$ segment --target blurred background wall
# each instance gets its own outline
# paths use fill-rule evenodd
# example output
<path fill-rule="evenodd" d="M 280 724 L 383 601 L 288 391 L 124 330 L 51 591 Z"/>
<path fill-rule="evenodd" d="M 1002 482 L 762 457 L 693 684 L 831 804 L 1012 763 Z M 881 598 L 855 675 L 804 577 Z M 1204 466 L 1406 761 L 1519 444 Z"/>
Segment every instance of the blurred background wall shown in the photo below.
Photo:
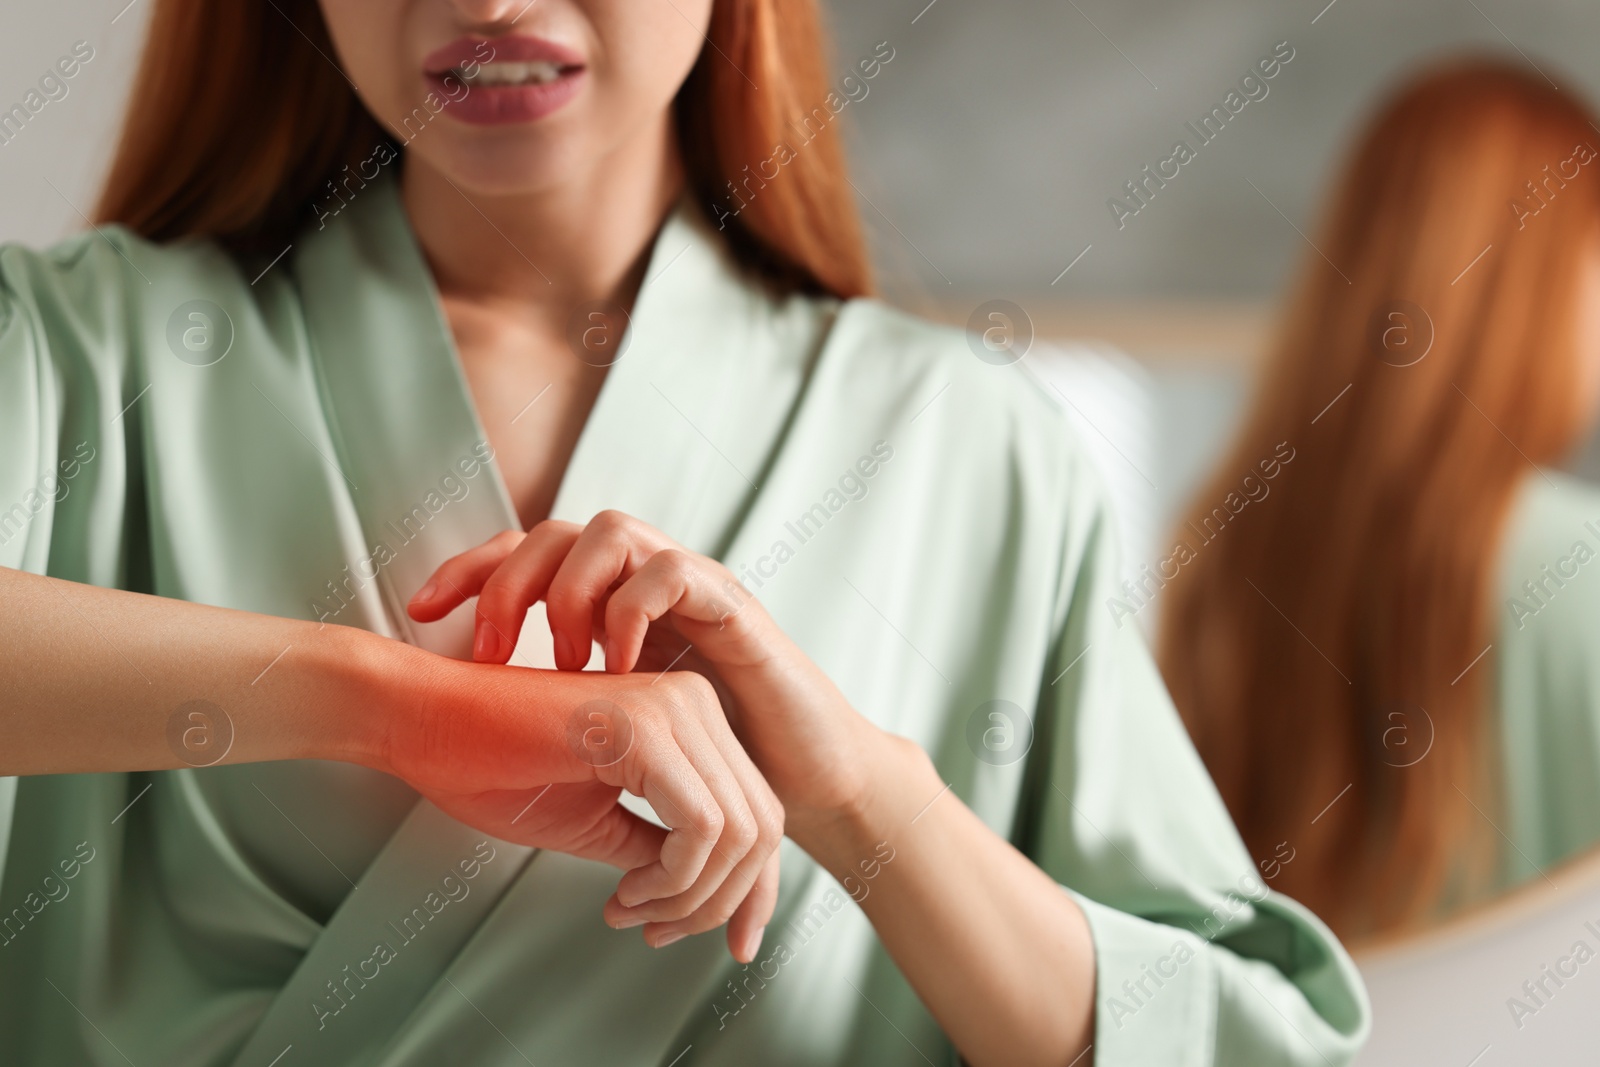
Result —
<path fill-rule="evenodd" d="M 1575 0 L 1207 0 L 1021 0 L 983 4 L 954 0 L 833 1 L 840 66 L 887 40 L 897 52 L 852 116 L 858 183 L 887 218 L 872 212 L 884 264 L 905 268 L 931 296 L 1002 294 L 1044 301 L 1081 298 L 1252 301 L 1273 297 L 1306 248 L 1294 227 L 1306 230 L 1343 144 L 1381 90 L 1442 50 L 1477 49 L 1527 53 L 1563 85 L 1584 92 L 1597 87 L 1594 45 L 1600 38 L 1600 6 Z M 1263 56 L 1285 40 L 1295 51 L 1262 100 L 1252 103 L 1120 232 L 1105 205 L 1141 167 L 1169 154 L 1186 121 L 1197 122 Z M 1094 248 L 1053 289 L 1050 283 L 1085 246 Z"/>

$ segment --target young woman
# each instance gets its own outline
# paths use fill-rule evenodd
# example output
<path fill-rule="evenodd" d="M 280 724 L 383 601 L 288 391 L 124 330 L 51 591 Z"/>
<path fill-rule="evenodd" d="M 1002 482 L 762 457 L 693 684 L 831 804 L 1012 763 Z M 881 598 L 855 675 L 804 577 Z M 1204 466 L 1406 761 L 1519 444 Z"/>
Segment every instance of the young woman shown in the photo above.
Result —
<path fill-rule="evenodd" d="M 1273 881 L 1351 938 L 1405 929 L 1539 871 L 1600 839 L 1600 684 L 1594 652 L 1600 580 L 1579 569 L 1600 547 L 1600 494 L 1553 471 L 1593 422 L 1600 385 L 1600 200 L 1595 117 L 1572 93 L 1519 66 L 1479 59 L 1434 69 L 1399 93 L 1367 128 L 1342 178 L 1245 429 L 1177 534 L 1186 551 L 1164 601 L 1160 661 L 1176 701 L 1253 855 L 1294 857 Z"/>
<path fill-rule="evenodd" d="M 809 0 L 277 2 L 162 0 L 95 232 L 44 253 L 0 252 L 0 499 L 20 502 L 4 543 L 1 740 L 8 831 L 0 900 L 0 1024 L 11 1062 L 293 1063 L 913 1064 L 1319 1063 L 1348 1061 L 1366 1028 L 1366 1005 L 1351 964 L 1323 925 L 1259 883 L 1139 641 L 1096 610 L 1117 571 L 1101 497 L 1055 406 L 1015 371 L 976 359 L 964 339 L 873 303 L 836 137 L 837 103 Z M 523 647 L 552 649 L 549 671 L 512 658 L 527 607 L 549 608 Z M 850 78 L 885 76 L 888 43 L 852 65 Z M 726 923 L 731 959 L 713 938 L 681 939 Z M 578 673 L 599 638 L 608 670 Z"/>

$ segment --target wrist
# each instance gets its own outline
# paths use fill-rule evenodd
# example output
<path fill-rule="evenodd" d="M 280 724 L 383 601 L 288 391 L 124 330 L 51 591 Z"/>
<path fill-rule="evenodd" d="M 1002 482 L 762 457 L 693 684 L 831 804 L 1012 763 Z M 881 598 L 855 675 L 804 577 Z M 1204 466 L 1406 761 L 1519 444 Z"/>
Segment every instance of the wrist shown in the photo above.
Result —
<path fill-rule="evenodd" d="M 899 834 L 944 785 L 931 758 L 922 747 L 910 739 L 872 727 L 860 750 L 863 773 L 858 785 L 841 804 L 825 812 L 790 814 L 789 835 L 820 865 L 841 881 L 881 844 Z"/>
<path fill-rule="evenodd" d="M 298 757 L 350 762 L 393 774 L 395 750 L 419 719 L 435 657 L 413 646 L 356 628 L 327 625 L 306 644 L 310 650 L 302 671 L 308 695 L 298 733 L 302 750 Z"/>

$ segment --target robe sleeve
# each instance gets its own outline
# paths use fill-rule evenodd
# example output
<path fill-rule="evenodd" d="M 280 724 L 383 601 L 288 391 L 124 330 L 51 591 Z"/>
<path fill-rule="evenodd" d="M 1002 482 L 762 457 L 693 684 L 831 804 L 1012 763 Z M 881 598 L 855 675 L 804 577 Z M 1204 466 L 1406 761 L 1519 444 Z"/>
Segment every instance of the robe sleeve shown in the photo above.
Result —
<path fill-rule="evenodd" d="M 1078 485 L 1068 489 L 1082 518 L 1070 531 L 1057 600 L 1058 636 L 1053 663 L 1042 685 L 1020 842 L 1039 865 L 1072 892 L 1087 916 L 1097 951 L 1095 1063 L 1101 1067 L 1132 1065 L 1341 1064 L 1351 1061 L 1369 1030 L 1369 1005 L 1355 965 L 1324 924 L 1304 907 L 1270 890 L 1270 880 L 1247 853 L 1170 700 L 1135 619 L 1111 610 L 1111 598 L 1122 596 L 1113 529 L 1099 491 L 1082 464 L 1068 464 Z"/>

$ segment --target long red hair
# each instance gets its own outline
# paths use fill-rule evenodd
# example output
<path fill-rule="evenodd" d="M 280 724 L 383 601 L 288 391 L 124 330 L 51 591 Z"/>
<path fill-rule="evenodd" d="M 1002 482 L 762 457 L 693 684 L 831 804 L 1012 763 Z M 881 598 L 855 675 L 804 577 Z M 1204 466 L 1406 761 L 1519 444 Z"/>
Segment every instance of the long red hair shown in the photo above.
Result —
<path fill-rule="evenodd" d="M 97 221 L 120 223 L 154 241 L 207 236 L 239 251 L 281 248 L 308 221 L 318 192 L 347 164 L 353 168 L 388 136 L 327 58 L 335 51 L 315 0 L 157 0 L 117 151 L 96 211 Z M 824 38 L 815 0 L 715 0 L 707 43 L 675 102 L 680 142 L 692 194 L 707 211 L 724 202 L 746 166 L 765 159 L 829 93 Z M 720 230 L 737 260 L 779 288 L 853 297 L 872 291 L 871 274 L 846 173 L 837 123 L 809 132 L 806 146 Z"/>
<path fill-rule="evenodd" d="M 1495 638 L 1492 598 L 1503 530 L 1514 491 L 1538 466 L 1563 460 L 1584 428 L 1577 333 L 1581 280 L 1600 234 L 1600 177 L 1590 110 L 1536 73 L 1496 60 L 1473 58 L 1434 69 L 1393 97 L 1367 129 L 1332 198 L 1243 432 L 1178 532 L 1193 549 L 1164 594 L 1159 656 L 1170 690 L 1251 852 L 1279 875 L 1271 884 L 1308 904 L 1346 938 L 1404 929 L 1470 897 L 1494 861 L 1497 763 L 1492 726 L 1493 656 L 1467 670 Z M 1222 507 L 1248 474 L 1268 491 L 1245 508 Z"/>

